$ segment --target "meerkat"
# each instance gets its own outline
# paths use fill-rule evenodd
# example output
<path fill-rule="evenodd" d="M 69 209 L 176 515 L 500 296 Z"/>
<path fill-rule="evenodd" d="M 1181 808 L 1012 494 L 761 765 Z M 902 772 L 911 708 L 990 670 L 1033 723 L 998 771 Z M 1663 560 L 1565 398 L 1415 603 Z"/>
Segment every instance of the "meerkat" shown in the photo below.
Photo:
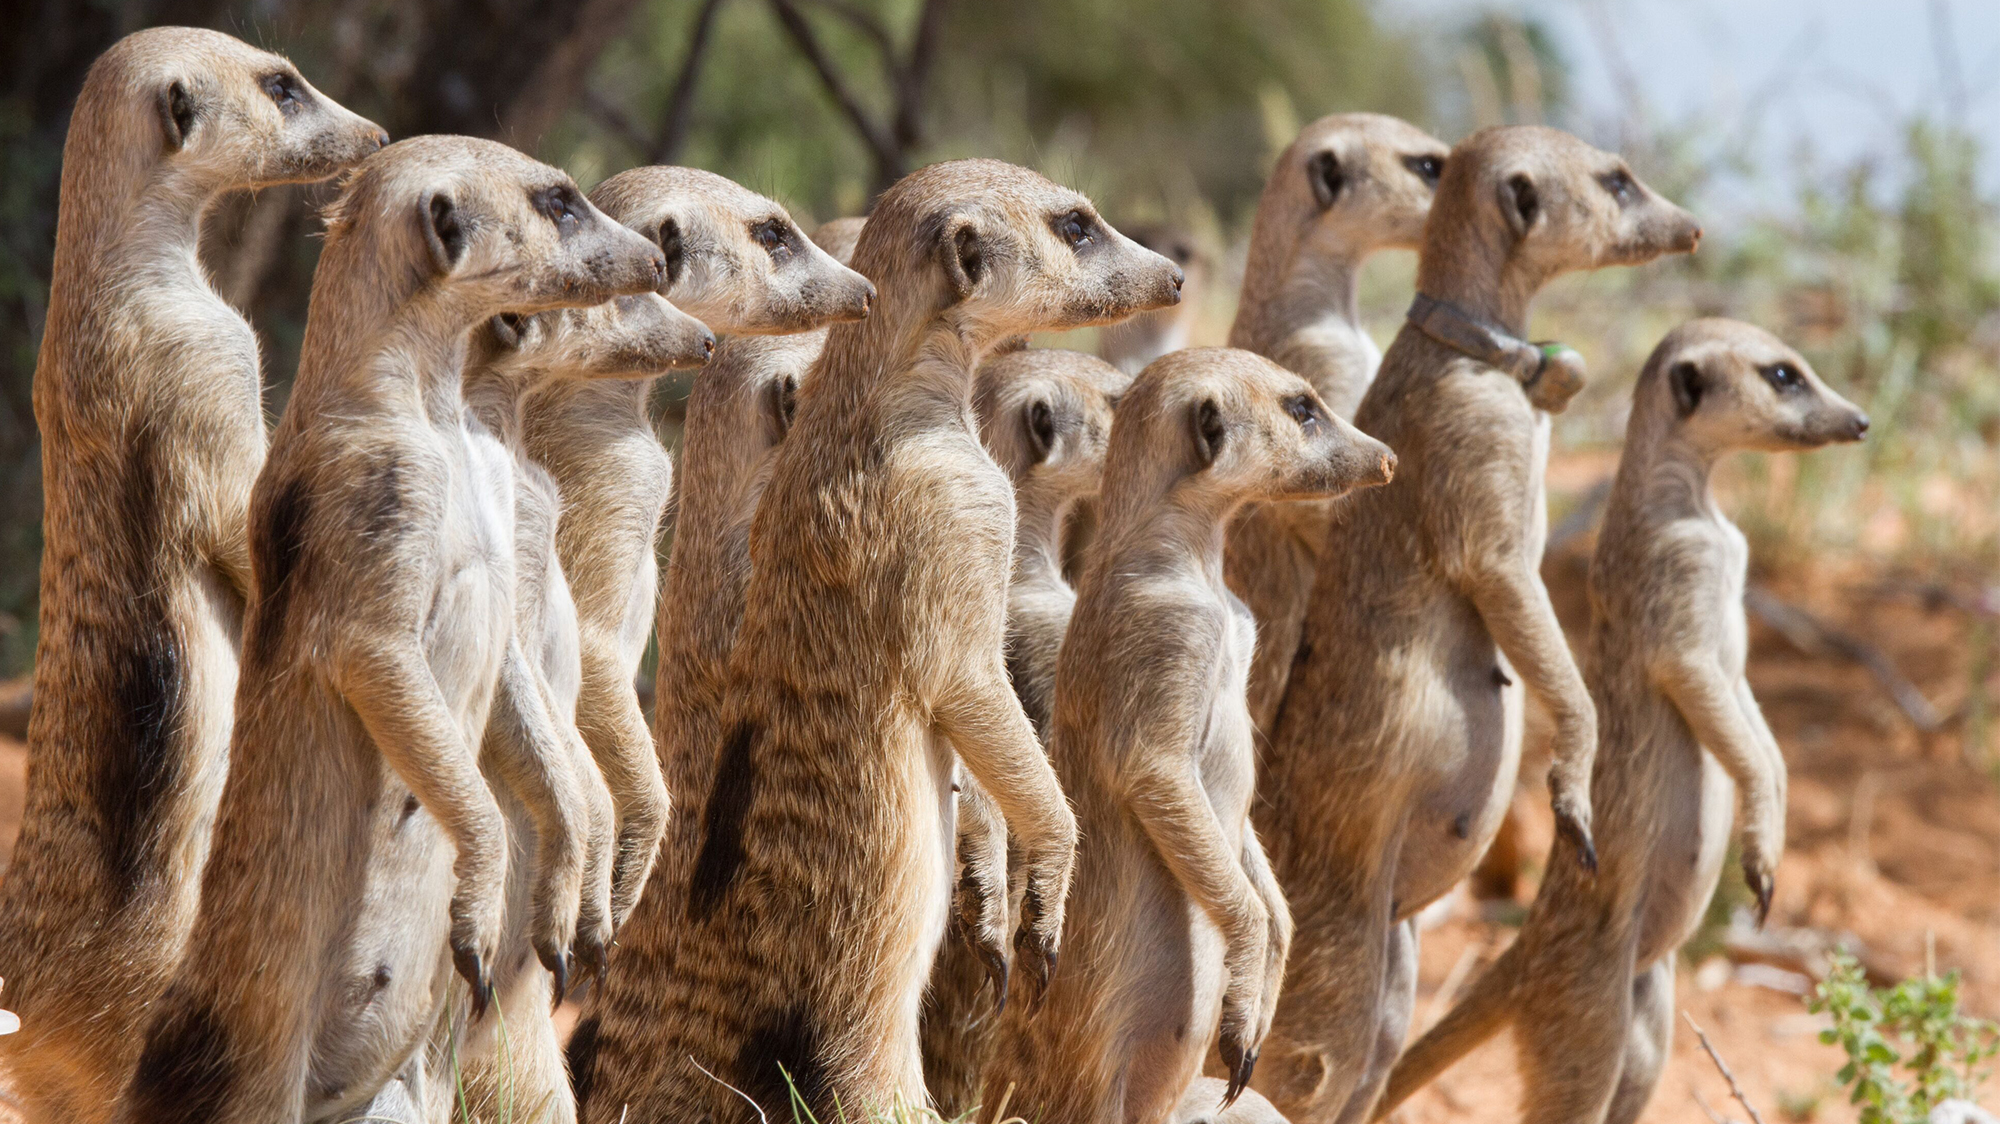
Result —
<path fill-rule="evenodd" d="M 1364 260 L 1382 249 L 1417 249 L 1449 148 L 1443 142 L 1394 117 L 1357 113 L 1330 115 L 1308 125 L 1278 159 L 1258 203 L 1230 345 L 1264 355 L 1307 378 L 1335 414 L 1350 420 L 1374 376 L 1382 355 L 1360 319 L 1359 276 Z M 1260 628 L 1248 693 L 1255 728 L 1267 738 L 1288 677 L 1329 516 L 1329 504 L 1286 503 L 1248 506 L 1231 529 L 1225 557 L 1229 585 L 1248 605 Z"/>
<path fill-rule="evenodd" d="M 1670 1052 L 1676 952 L 1698 926 L 1722 872 L 1733 816 L 1742 826 L 1742 869 L 1764 915 L 1783 848 L 1786 777 L 1785 761 L 1745 678 L 1747 542 L 1709 490 L 1717 459 L 1734 450 L 1795 451 L 1862 439 L 1868 417 L 1826 386 L 1803 358 L 1766 331 L 1741 322 L 1693 320 L 1666 335 L 1637 380 L 1625 446 L 1591 568 L 1592 623 L 1586 656 L 1604 743 L 1591 780 L 1601 867 L 1593 880 L 1558 853 L 1519 936 L 1448 1015 L 1398 1061 L 1376 1116 L 1382 1115 L 1505 1024 L 1512 1023 L 1521 1047 L 1525 1120 L 1629 1124 L 1641 1114 Z"/>
<path fill-rule="evenodd" d="M 249 492 L 266 450 L 257 340 L 248 322 L 216 292 L 196 256 L 203 214 L 226 191 L 326 179 L 382 147 L 386 134 L 315 90 L 288 60 L 212 31 L 163 27 L 126 36 L 92 64 L 73 112 L 64 157 L 53 274 L 33 396 L 43 443 L 44 547 L 26 812 L 0 903 L 0 972 L 23 1029 L 0 1041 L 15 1091 L 32 1120 L 99 1121 L 130 1067 L 151 1003 L 168 981 L 198 907 L 199 878 L 224 777 L 249 566 L 244 531 Z"/>
<path fill-rule="evenodd" d="M 1063 571 L 1065 529 L 1077 504 L 1097 491 L 1116 402 L 1131 377 L 1102 359 L 1062 349 L 1023 349 L 999 353 L 981 364 L 975 381 L 974 402 L 984 445 L 1012 482 L 1017 515 L 1008 592 L 1006 660 L 1010 682 L 1037 737 L 1046 746 L 1057 658 L 1076 596 Z M 920 1023 L 926 1085 L 941 1116 L 955 1120 L 977 1104 L 981 1073 L 996 1011 L 1004 1001 L 1007 978 L 1006 943 L 1010 920 L 1005 822 L 976 780 L 960 768 L 957 859 L 959 872 L 951 930 L 934 964 Z"/>
<path fill-rule="evenodd" d="M 176 979 L 163 996 L 119 1110 L 122 1121 L 266 1124 L 389 1114 L 367 1107 L 392 1081 L 423 1092 L 423 1047 L 453 967 L 470 983 L 475 1008 L 489 1000 L 502 931 L 507 832 L 476 755 L 514 619 L 511 465 L 493 453 L 461 396 L 470 329 L 495 314 L 589 305 L 658 289 L 666 267 L 658 246 L 598 213 L 564 174 L 493 142 L 429 135 L 390 146 L 359 165 L 330 209 L 296 384 L 250 501 L 252 579 L 230 770 L 202 888 L 202 908 Z"/>
<path fill-rule="evenodd" d="M 525 405 L 526 443 L 532 457 L 553 475 L 563 499 L 556 544 L 579 616 L 583 682 L 576 705 L 577 725 L 613 796 L 618 824 L 612 895 L 613 925 L 621 927 L 638 901 L 666 827 L 669 798 L 635 685 L 658 595 L 657 539 L 671 490 L 672 466 L 645 410 L 652 379 L 550 382 Z M 718 334 L 776 334 L 802 331 L 866 315 L 875 294 L 866 279 L 840 265 L 807 240 L 780 205 L 713 173 L 678 167 L 643 167 L 614 175 L 592 191 L 592 201 L 613 218 L 652 238 L 666 255 L 671 300 Z M 585 946 L 585 967 L 603 976 L 601 951 Z"/>
<path fill-rule="evenodd" d="M 823 1120 L 925 1102 L 918 1039 L 918 1006 L 950 905 L 954 750 L 997 802 L 1023 851 L 1023 921 L 1016 954 L 1042 983 L 1054 964 L 1075 824 L 1006 678 L 1003 644 L 1014 509 L 1006 478 L 972 431 L 972 374 L 985 349 L 1010 334 L 1103 323 L 1177 299 L 1179 270 L 1110 229 L 1085 197 L 1004 162 L 968 159 L 929 166 L 892 185 L 877 201 L 855 247 L 853 266 L 880 286 L 876 311 L 865 321 L 836 325 L 804 385 L 752 525 L 744 616 L 730 659 L 714 785 L 689 799 L 703 826 L 669 974 L 625 961 L 618 976 L 637 982 L 581 1022 L 569 1054 L 586 1121 L 683 1117 L 744 1122 L 799 1102 Z"/>
<path fill-rule="evenodd" d="M 1538 574 L 1546 535 L 1545 470 L 1551 422 L 1512 363 L 1534 291 L 1562 272 L 1638 263 L 1696 247 L 1701 229 L 1693 217 L 1646 188 L 1619 159 L 1558 130 L 1515 126 L 1477 132 L 1450 151 L 1425 228 L 1411 319 L 1398 334 L 1353 421 L 1397 451 L 1401 466 L 1394 482 L 1335 504 L 1284 698 L 1277 709 L 1259 779 L 1260 825 L 1300 926 L 1258 1087 L 1292 1119 L 1364 1121 L 1406 1033 L 1415 984 L 1415 914 L 1469 873 L 1495 833 L 1511 798 L 1520 750 L 1523 690 L 1532 691 L 1554 723 L 1551 795 L 1567 862 L 1593 864 L 1588 776 L 1596 744 L 1596 714 Z"/>
<path fill-rule="evenodd" d="M 1293 923 L 1249 821 L 1257 763 L 1244 694 L 1255 638 L 1255 622 L 1222 580 L 1224 529 L 1243 502 L 1326 498 L 1389 481 L 1395 461 L 1389 449 L 1331 413 L 1304 379 L 1251 352 L 1211 347 L 1170 353 L 1141 372 L 1120 401 L 1099 492 L 1102 517 L 1058 661 L 1049 751 L 1065 790 L 1076 803 L 1082 842 L 1067 916 L 1064 968 L 1036 1014 L 1016 1007 L 1002 1014 L 984 1082 L 985 1115 L 994 1121 L 1003 1095 L 1010 1113 L 1051 1123 L 1148 1124 L 1170 1120 L 1214 1042 L 1232 1075 L 1218 1103 L 1233 1102 L 1249 1077 L 1277 997 Z"/>
<path fill-rule="evenodd" d="M 592 308 L 555 310 L 527 317 L 504 313 L 475 329 L 463 381 L 466 402 L 513 469 L 515 568 L 515 635 L 505 651 L 480 759 L 509 825 L 507 929 L 494 981 L 500 1020 L 444 1021 L 433 1034 L 433 1058 L 459 1061 L 464 1104 L 482 1113 L 511 1103 L 536 1120 L 574 1120 L 569 1083 L 549 1011 L 567 991 L 572 941 L 597 951 L 587 957 L 601 963 L 611 939 L 610 891 L 616 838 L 613 799 L 574 726 L 581 667 L 576 610 L 556 554 L 556 528 L 561 499 L 554 477 L 528 459 L 522 436 L 521 403 L 547 380 L 649 376 L 706 362 L 716 346 L 707 328 L 654 293 L 623 297 Z M 533 969 L 527 951 L 533 950 L 546 972 Z"/>
<path fill-rule="evenodd" d="M 1125 231 L 1135 242 L 1167 257 L 1182 269 L 1185 278 L 1181 304 L 1141 314 L 1099 330 L 1098 355 L 1130 378 L 1163 354 L 1187 347 L 1199 310 L 1199 300 L 1211 276 L 1212 262 L 1190 231 L 1165 223 L 1141 225 Z"/>

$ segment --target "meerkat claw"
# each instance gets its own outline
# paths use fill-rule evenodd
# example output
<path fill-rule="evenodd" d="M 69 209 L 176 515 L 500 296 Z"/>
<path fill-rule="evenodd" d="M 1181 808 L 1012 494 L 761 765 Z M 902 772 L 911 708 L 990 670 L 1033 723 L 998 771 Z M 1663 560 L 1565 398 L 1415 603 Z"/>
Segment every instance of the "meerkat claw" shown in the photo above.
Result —
<path fill-rule="evenodd" d="M 988 974 L 995 996 L 995 1016 L 1005 1010 L 1009 990 L 1010 966 L 1006 957 L 998 948 L 980 942 L 975 947 L 975 952 Z"/>
<path fill-rule="evenodd" d="M 1769 874 L 1746 863 L 1745 868 L 1746 881 L 1754 893 L 1757 904 L 1757 923 L 1760 930 L 1764 927 L 1768 918 L 1774 892 L 1774 878 Z"/>
<path fill-rule="evenodd" d="M 476 951 L 460 948 L 453 951 L 454 966 L 459 975 L 468 983 L 471 991 L 472 1021 L 477 1022 L 484 1016 L 494 996 L 494 986 L 482 956 Z"/>
<path fill-rule="evenodd" d="M 1587 873 L 1594 876 L 1598 871 L 1598 859 L 1591 833 L 1572 815 L 1566 812 L 1558 812 L 1556 825 L 1559 834 L 1568 839 L 1576 848 L 1578 864 Z"/>
<path fill-rule="evenodd" d="M 608 951 L 605 945 L 595 937 L 580 937 L 576 941 L 575 959 L 582 969 L 584 974 L 594 979 L 597 984 L 602 984 L 608 971 Z"/>
<path fill-rule="evenodd" d="M 553 996 L 551 1006 L 552 1010 L 559 1007 L 566 996 L 571 957 L 566 951 L 550 954 L 538 949 L 537 954 L 543 965 L 553 976 Z"/>

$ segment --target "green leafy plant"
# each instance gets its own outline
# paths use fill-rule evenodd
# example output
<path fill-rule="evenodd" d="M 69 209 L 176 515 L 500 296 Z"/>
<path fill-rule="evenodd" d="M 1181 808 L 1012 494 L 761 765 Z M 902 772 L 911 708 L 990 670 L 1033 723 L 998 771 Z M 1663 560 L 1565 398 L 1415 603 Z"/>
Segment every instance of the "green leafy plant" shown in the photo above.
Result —
<path fill-rule="evenodd" d="M 1971 1099 L 1988 1075 L 1979 1065 L 2000 1051 L 2000 1025 L 1963 1014 L 1959 1008 L 1959 974 L 1953 971 L 1941 977 L 1928 973 L 1883 990 L 1871 987 L 1858 961 L 1844 952 L 1835 952 L 1828 977 L 1817 986 L 1808 1005 L 1809 1011 L 1831 1015 L 1833 1026 L 1821 1032 L 1822 1042 L 1841 1045 L 1849 1060 L 1836 1077 L 1850 1092 L 1850 1103 L 1860 1107 L 1860 1124 L 1921 1124 L 1936 1105 L 1948 1099 Z"/>

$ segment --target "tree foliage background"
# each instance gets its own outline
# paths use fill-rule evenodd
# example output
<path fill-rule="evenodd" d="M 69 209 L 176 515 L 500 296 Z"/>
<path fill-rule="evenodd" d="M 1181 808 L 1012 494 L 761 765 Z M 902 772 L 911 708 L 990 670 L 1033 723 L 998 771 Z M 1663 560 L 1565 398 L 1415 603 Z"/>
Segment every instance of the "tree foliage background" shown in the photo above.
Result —
<path fill-rule="evenodd" d="M 1751 136 L 1714 121 L 1658 121 L 1634 95 L 1609 119 L 1589 119 L 1572 101 L 1567 46 L 1535 22 L 1475 9 L 1438 27 L 1399 23 L 1370 0 L 487 0 L 31 0 L 13 5 L 0 40 L 0 672 L 19 670 L 33 652 L 41 490 L 30 391 L 52 250 L 57 182 L 69 109 L 91 60 L 123 33 L 158 24 L 207 25 L 290 55 L 320 89 L 401 136 L 450 131 L 496 137 L 570 170 L 583 185 L 646 161 L 694 164 L 735 178 L 784 202 L 804 224 L 864 211 L 874 193 L 903 172 L 934 159 L 979 153 L 1034 166 L 1091 194 L 1115 225 L 1166 218 L 1192 228 L 1222 261 L 1207 336 L 1219 343 L 1255 199 L 1275 154 L 1303 123 L 1327 112 L 1366 109 L 1404 116 L 1450 141 L 1481 124 L 1548 120 L 1625 151 L 1648 181 L 1698 209 L 1710 184 L 1759 160 Z M 1564 419 L 1567 440 L 1615 441 L 1623 387 L 1661 330 L 1692 312 L 1744 315 L 1798 338 L 1822 372 L 1863 398 L 1888 393 L 1867 453 L 1814 461 L 1803 476 L 1751 477 L 1750 501 L 1774 545 L 1865 542 L 1883 504 L 1910 523 L 1893 538 L 1984 563 L 2000 556 L 1993 443 L 2000 440 L 2000 269 L 1995 268 L 1994 209 L 1976 181 L 1977 151 L 1962 128 L 1914 119 L 1898 175 L 1873 165 L 1825 168 L 1800 177 L 1799 199 L 1686 262 L 1564 284 L 1543 305 L 1537 321 L 1582 342 L 1596 369 L 1610 371 Z M 263 338 L 270 410 L 281 410 L 302 330 L 324 187 L 273 190 L 226 201 L 208 223 L 203 254 L 224 294 L 244 310 Z M 1409 297 L 1407 254 L 1366 295 L 1384 330 Z M 1939 508 L 1923 489 L 1938 475 L 1973 486 Z M 1641 314 L 1605 319 L 1606 297 Z M 1987 504 L 1984 518 L 1964 518 L 1964 503 Z"/>

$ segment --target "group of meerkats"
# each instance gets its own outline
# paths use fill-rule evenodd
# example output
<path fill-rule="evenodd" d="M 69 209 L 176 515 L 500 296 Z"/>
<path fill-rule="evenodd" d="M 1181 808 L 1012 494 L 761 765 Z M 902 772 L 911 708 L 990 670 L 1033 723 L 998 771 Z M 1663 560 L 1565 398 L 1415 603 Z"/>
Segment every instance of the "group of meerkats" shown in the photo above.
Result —
<path fill-rule="evenodd" d="M 1581 380 L 1575 353 L 1521 339 L 1534 293 L 1554 276 L 1693 250 L 1701 229 L 1609 155 L 1550 128 L 1488 128 L 1450 148 L 1400 120 L 1351 114 L 1315 121 L 1279 159 L 1259 204 L 1230 348 L 1179 349 L 1171 312 L 1107 336 L 1132 362 L 1020 346 L 1024 333 L 1114 323 L 1179 301 L 1182 269 L 1106 225 L 1086 198 L 1014 165 L 975 159 L 928 166 L 808 239 L 778 204 L 708 172 L 648 166 L 581 192 L 565 174 L 494 142 L 436 135 L 397 142 L 313 89 L 288 61 L 214 32 L 156 28 L 117 43 L 88 73 L 66 147 L 53 282 L 35 386 L 48 507 L 26 817 L 0 903 L 0 970 L 23 1029 L 3 1042 L 12 1091 L 34 1122 L 631 1121 L 861 1120 L 905 1108 L 1056 1124 L 1375 1119 L 1503 1024 L 1518 1033 L 1529 1120 L 1631 1122 L 1668 1052 L 1675 952 L 1704 912 L 1741 807 L 1743 870 L 1765 910 L 1782 847 L 1786 768 L 1745 681 L 1744 543 L 1707 486 L 1722 453 L 1858 440 L 1868 422 L 1779 340 L 1747 324 L 1702 319 L 1672 331 L 1644 366 L 1590 579 L 1594 621 L 1581 674 L 1540 581 L 1550 420 Z M 1514 785 L 1526 694 L 1551 718 L 1557 839 L 1522 935 L 1443 1020 L 1408 1049 L 1420 912 L 1468 874 L 1497 831 Z M 256 338 L 197 263 L 200 219 L 223 192 L 337 176 L 294 390 L 267 434 Z M 1359 324 L 1356 270 L 1379 247 L 1417 248 L 1416 304 L 1385 356 Z M 675 472 L 645 412 L 651 376 L 703 363 Z M 594 979 L 565 1055 L 549 1012 L 582 977 Z M 633 685 L 649 634 L 661 652 L 651 729 Z M 662 598 L 654 545 L 671 496 L 678 508 Z"/>

